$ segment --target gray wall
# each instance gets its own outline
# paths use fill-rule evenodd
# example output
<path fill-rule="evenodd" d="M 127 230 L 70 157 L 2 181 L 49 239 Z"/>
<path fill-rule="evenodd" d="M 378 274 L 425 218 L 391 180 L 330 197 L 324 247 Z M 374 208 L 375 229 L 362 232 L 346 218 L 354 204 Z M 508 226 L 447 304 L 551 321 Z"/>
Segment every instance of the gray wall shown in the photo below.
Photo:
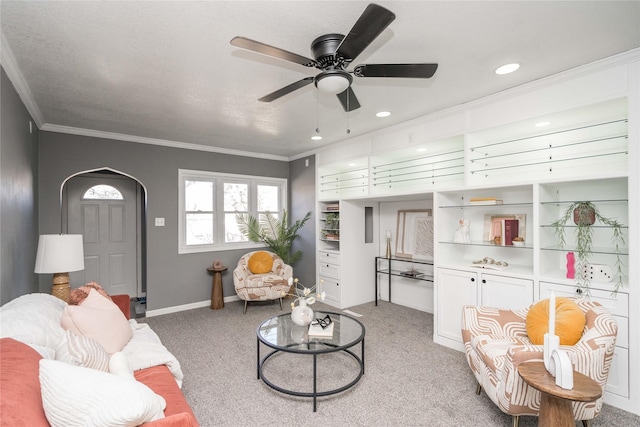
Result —
<path fill-rule="evenodd" d="M 178 168 L 285 178 L 289 178 L 289 163 L 285 161 L 265 160 L 261 159 L 127 142 L 42 131 L 39 138 L 40 233 L 60 233 L 61 216 L 59 198 L 61 184 L 70 176 L 86 170 L 106 167 L 114 169 L 136 178 L 147 189 L 147 309 L 153 310 L 208 300 L 211 296 L 211 276 L 206 270 L 214 259 L 220 259 L 229 268 L 223 275 L 223 292 L 225 296 L 235 296 L 231 272 L 246 250 L 178 255 Z M 154 217 L 165 217 L 165 227 L 154 227 Z M 49 291 L 47 280 L 40 279 L 41 291 Z"/>
<path fill-rule="evenodd" d="M 31 118 L 6 74 L 2 68 L 0 79 L 1 96 L 0 107 L 0 245 L 0 305 L 21 295 L 38 291 L 38 277 L 33 273 L 37 247 L 38 233 L 37 207 L 38 177 L 37 165 L 38 157 L 38 131 L 34 122 L 32 134 L 29 130 L 29 122 Z"/>
<path fill-rule="evenodd" d="M 289 209 L 291 222 L 303 218 L 308 211 L 312 212 L 312 216 L 300 231 L 298 239 L 294 242 L 293 251 L 302 250 L 303 254 L 302 258 L 298 261 L 294 267 L 294 275 L 299 278 L 302 283 L 309 287 L 315 284 L 316 266 L 316 247 L 315 226 L 316 222 L 315 207 L 315 155 L 290 162 L 290 178 L 289 183 L 290 205 Z M 308 166 L 304 165 L 308 159 Z"/>

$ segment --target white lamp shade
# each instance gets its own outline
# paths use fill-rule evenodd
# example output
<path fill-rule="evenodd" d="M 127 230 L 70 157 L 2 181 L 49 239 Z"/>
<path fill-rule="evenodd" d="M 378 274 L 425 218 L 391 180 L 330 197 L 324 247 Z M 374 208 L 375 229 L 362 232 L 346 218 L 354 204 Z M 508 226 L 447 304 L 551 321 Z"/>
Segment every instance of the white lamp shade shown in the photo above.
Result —
<path fill-rule="evenodd" d="M 339 74 L 337 75 L 329 75 L 317 80 L 317 85 L 318 89 L 324 92 L 332 94 L 337 94 L 341 93 L 346 90 L 350 86 L 350 82 L 347 77 Z"/>
<path fill-rule="evenodd" d="M 66 235 L 58 234 L 56 235 L 40 235 L 38 245 L 34 273 L 63 273 L 82 270 L 84 269 L 83 235 Z"/>

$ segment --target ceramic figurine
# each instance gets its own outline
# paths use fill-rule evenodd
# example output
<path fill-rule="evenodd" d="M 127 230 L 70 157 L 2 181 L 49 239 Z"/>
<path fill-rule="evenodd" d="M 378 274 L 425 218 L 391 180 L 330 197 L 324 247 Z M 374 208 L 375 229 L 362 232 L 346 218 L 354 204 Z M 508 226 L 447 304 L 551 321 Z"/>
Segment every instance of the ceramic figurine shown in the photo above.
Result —
<path fill-rule="evenodd" d="M 459 224 L 460 225 L 459 229 L 455 232 L 454 237 L 454 243 L 471 243 L 470 236 L 469 225 L 469 221 L 465 219 L 460 219 Z"/>

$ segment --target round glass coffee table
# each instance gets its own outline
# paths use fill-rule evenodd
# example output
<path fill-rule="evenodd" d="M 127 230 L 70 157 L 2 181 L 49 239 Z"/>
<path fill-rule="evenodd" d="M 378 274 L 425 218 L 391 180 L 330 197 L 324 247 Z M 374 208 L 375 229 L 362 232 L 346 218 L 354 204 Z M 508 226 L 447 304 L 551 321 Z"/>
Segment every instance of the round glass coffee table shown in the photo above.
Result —
<path fill-rule="evenodd" d="M 308 337 L 308 327 L 298 326 L 294 324 L 289 313 L 280 315 L 264 321 L 257 327 L 257 378 L 275 390 L 289 395 L 313 398 L 313 412 L 317 410 L 317 397 L 332 395 L 347 390 L 357 383 L 364 374 L 365 370 L 364 343 L 365 331 L 364 324 L 349 316 L 331 312 L 321 312 L 314 312 L 315 319 L 322 319 L 329 315 L 333 324 L 333 334 L 329 337 Z M 281 352 L 288 353 L 306 354 L 313 357 L 313 392 L 291 390 L 275 384 L 263 375 L 263 366 L 274 355 Z M 343 351 L 356 360 L 359 367 L 359 372 L 353 380 L 346 384 L 336 388 L 328 390 L 318 391 L 317 382 L 318 371 L 317 360 L 319 355 Z M 261 343 L 273 350 L 261 358 L 260 353 Z M 351 350 L 360 343 L 360 355 Z"/>

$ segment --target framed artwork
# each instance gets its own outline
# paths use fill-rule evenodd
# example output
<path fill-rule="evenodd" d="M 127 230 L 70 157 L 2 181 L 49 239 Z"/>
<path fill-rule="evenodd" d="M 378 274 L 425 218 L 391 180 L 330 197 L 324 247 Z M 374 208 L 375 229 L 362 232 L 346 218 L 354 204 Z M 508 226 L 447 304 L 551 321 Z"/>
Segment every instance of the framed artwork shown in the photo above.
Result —
<path fill-rule="evenodd" d="M 424 210 L 399 210 L 397 214 L 396 242 L 395 255 L 399 257 L 421 259 L 433 259 L 433 219 L 430 208 Z"/>
<path fill-rule="evenodd" d="M 501 224 L 504 219 L 518 219 L 518 236 L 519 236 L 526 240 L 526 214 L 486 214 L 484 218 L 483 237 L 483 241 L 488 242 L 493 242 L 495 238 L 501 236 Z"/>

